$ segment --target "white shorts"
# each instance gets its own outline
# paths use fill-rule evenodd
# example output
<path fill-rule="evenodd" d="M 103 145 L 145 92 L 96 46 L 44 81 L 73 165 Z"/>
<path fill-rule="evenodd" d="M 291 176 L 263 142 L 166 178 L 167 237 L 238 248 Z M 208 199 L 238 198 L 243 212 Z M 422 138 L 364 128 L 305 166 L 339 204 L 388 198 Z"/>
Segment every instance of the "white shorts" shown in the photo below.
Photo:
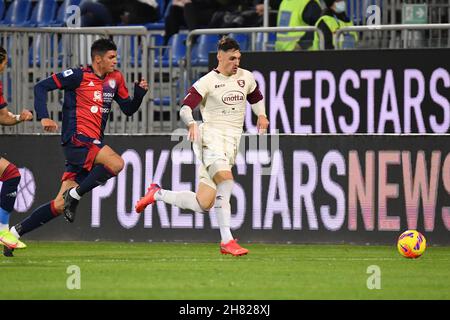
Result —
<path fill-rule="evenodd" d="M 200 172 L 200 181 L 215 189 L 216 187 L 213 178 L 216 173 L 220 171 L 230 171 L 235 162 L 238 151 L 240 139 L 240 136 L 228 136 L 221 134 L 221 132 L 217 130 L 211 130 L 209 129 L 205 132 L 203 124 L 199 126 L 199 133 L 200 137 L 199 142 L 193 144 L 193 148 L 194 152 L 201 163 Z"/>

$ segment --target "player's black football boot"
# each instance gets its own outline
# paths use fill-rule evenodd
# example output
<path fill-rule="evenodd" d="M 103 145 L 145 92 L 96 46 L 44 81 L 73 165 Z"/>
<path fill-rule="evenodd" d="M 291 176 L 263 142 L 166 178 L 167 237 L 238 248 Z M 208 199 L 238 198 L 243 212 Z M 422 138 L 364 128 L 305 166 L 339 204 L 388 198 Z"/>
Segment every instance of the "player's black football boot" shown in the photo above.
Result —
<path fill-rule="evenodd" d="M 11 257 L 15 256 L 13 254 L 14 249 L 11 248 L 11 249 L 6 246 L 3 246 L 3 255 L 6 257 Z"/>
<path fill-rule="evenodd" d="M 70 193 L 70 188 L 63 193 L 64 205 L 63 213 L 65 218 L 68 222 L 73 223 L 75 219 L 76 211 L 79 201 L 71 196 Z"/>

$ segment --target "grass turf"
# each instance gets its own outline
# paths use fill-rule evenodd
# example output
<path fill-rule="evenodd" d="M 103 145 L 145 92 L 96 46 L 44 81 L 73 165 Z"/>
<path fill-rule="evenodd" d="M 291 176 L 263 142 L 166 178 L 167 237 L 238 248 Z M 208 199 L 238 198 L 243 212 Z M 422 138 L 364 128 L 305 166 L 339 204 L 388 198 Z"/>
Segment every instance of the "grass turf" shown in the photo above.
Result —
<path fill-rule="evenodd" d="M 429 247 L 423 256 L 416 260 L 405 259 L 398 254 L 395 246 L 315 245 L 294 245 L 252 244 L 244 245 L 251 251 L 247 257 L 220 256 L 217 244 L 148 243 L 84 242 L 42 242 L 28 241 L 28 249 L 15 251 L 15 258 L 0 257 L 0 299 L 173 299 L 177 300 L 194 299 L 266 299 L 270 300 L 311 299 L 450 299 L 450 247 Z M 367 286 L 368 279 L 372 274 L 366 272 L 371 265 L 379 266 L 381 273 L 381 288 L 369 290 Z M 70 265 L 79 266 L 81 289 L 69 290 L 66 283 L 72 279 L 67 270 Z"/>

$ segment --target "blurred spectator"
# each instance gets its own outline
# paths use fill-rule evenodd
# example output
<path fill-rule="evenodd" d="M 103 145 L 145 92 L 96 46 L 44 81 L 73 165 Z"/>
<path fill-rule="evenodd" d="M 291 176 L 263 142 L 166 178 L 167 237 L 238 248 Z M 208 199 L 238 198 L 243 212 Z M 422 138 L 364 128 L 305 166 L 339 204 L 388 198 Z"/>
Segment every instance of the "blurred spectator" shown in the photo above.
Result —
<path fill-rule="evenodd" d="M 173 0 L 167 16 L 165 20 L 165 27 L 164 44 L 166 45 L 172 35 L 178 33 L 181 27 L 186 26 L 190 31 L 199 28 L 205 28 L 209 25 L 212 15 L 221 7 L 217 0 Z"/>
<path fill-rule="evenodd" d="M 353 22 L 348 17 L 346 13 L 346 0 L 324 0 L 327 7 L 323 10 L 322 14 L 316 24 L 317 27 L 323 32 L 325 40 L 325 49 L 335 49 L 337 46 L 334 39 L 334 35 L 338 29 L 349 26 L 353 26 Z M 354 48 L 358 39 L 357 33 L 353 32 L 345 33 L 341 39 L 339 39 L 339 48 Z M 319 41 L 318 34 L 314 32 L 314 39 L 313 50 L 319 50 Z"/>
<path fill-rule="evenodd" d="M 181 27 L 185 27 L 187 26 L 186 22 L 184 18 L 184 7 L 186 3 L 190 3 L 192 0 L 173 0 L 171 5 L 169 9 L 167 17 L 165 19 L 164 45 L 168 45 L 167 44 L 169 40 L 172 35 L 178 33 Z"/>
<path fill-rule="evenodd" d="M 158 7 L 158 3 L 154 0 L 128 0 L 124 1 L 121 1 L 122 5 L 121 10 L 120 20 L 122 25 L 132 25 L 141 24 L 141 25 L 158 21 L 160 19 Z"/>
<path fill-rule="evenodd" d="M 113 24 L 113 18 L 111 12 L 107 6 L 101 1 L 97 0 L 84 0 L 80 3 L 81 19 L 81 26 L 86 27 L 109 26 Z"/>
<path fill-rule="evenodd" d="M 283 0 L 279 8 L 278 15 L 277 26 L 283 27 L 314 26 L 321 14 L 321 8 L 319 0 Z M 314 32 L 294 31 L 289 32 L 278 32 L 275 44 L 275 50 L 280 51 L 307 50 L 312 46 L 314 37 Z"/>
<path fill-rule="evenodd" d="M 130 25 L 143 24 L 158 21 L 159 17 L 158 6 L 156 0 L 129 0 L 125 1 L 121 0 L 84 0 L 80 3 L 81 15 L 81 26 L 84 27 L 103 26 L 118 25 Z"/>
<path fill-rule="evenodd" d="M 279 8 L 282 1 L 283 0 L 269 0 L 269 26 L 276 26 L 277 24 L 277 12 Z M 264 0 L 254 0 L 254 6 L 256 13 L 260 18 L 260 26 L 264 25 L 263 24 L 264 8 Z"/>
<path fill-rule="evenodd" d="M 242 0 L 240 1 L 222 1 L 222 10 L 215 13 L 212 18 L 209 26 L 213 28 L 224 28 L 247 27 L 257 27 L 263 25 L 264 15 L 264 0 Z M 269 3 L 269 9 L 274 9 L 275 11 L 279 7 L 281 0 L 271 0 Z M 270 11 L 269 13 L 269 21 L 270 19 Z"/>

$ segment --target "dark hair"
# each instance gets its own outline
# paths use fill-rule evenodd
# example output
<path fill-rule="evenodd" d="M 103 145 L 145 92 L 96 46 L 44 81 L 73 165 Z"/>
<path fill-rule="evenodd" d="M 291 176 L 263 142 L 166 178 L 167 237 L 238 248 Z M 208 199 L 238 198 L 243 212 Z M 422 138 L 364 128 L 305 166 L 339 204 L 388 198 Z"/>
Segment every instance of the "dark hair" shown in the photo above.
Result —
<path fill-rule="evenodd" d="M 112 50 L 117 51 L 117 47 L 115 43 L 111 40 L 109 39 L 103 38 L 97 40 L 92 44 L 91 49 L 91 56 L 92 60 L 97 55 L 103 56 L 106 52 Z"/>
<path fill-rule="evenodd" d="M 238 43 L 235 39 L 225 36 L 223 36 L 219 41 L 217 47 L 218 51 L 220 50 L 225 52 L 229 50 L 240 50 L 240 47 Z"/>
<path fill-rule="evenodd" d="M 7 53 L 5 49 L 4 48 L 0 46 L 0 63 L 4 63 L 3 62 L 6 58 L 7 57 Z"/>

